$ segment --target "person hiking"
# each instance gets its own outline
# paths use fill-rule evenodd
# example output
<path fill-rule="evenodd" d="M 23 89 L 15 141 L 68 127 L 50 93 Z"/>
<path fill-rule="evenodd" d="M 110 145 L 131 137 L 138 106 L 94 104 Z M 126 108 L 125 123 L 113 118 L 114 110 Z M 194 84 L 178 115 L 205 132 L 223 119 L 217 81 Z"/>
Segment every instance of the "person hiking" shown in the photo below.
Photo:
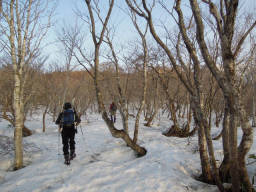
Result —
<path fill-rule="evenodd" d="M 75 148 L 75 133 L 77 133 L 77 131 L 76 127 L 81 121 L 76 112 L 73 108 L 72 110 L 72 105 L 68 102 L 66 102 L 63 107 L 63 111 L 60 113 L 59 114 L 57 119 L 55 123 L 58 125 L 59 125 L 59 131 L 61 134 L 62 138 L 63 150 L 65 162 L 64 163 L 68 165 L 70 164 L 70 160 L 72 160 L 76 157 Z M 70 148 L 70 152 L 69 150 Z"/>
<path fill-rule="evenodd" d="M 115 123 L 116 121 L 116 113 L 117 107 L 114 102 L 112 102 L 109 109 L 111 121 Z"/>

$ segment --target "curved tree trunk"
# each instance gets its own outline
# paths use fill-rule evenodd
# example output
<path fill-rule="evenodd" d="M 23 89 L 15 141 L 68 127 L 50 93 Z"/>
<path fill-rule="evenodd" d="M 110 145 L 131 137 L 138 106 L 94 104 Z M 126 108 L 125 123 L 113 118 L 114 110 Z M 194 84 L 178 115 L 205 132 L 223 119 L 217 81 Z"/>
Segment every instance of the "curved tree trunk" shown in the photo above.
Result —
<path fill-rule="evenodd" d="M 110 132 L 111 132 L 111 135 L 116 138 L 122 138 L 128 146 L 132 148 L 132 149 L 138 153 L 138 156 L 144 156 L 147 152 L 147 150 L 145 148 L 141 147 L 135 143 L 133 141 L 129 136 L 124 130 L 119 130 L 115 128 L 113 123 L 108 117 L 106 112 L 103 112 L 102 115 L 102 117 L 106 123 Z"/>
<path fill-rule="evenodd" d="M 92 30 L 91 33 L 94 44 L 95 51 L 94 54 L 94 82 L 99 111 L 102 115 L 102 117 L 106 124 L 113 137 L 120 138 L 121 138 L 125 141 L 127 145 L 133 149 L 134 151 L 138 153 L 138 156 L 142 156 L 146 154 L 146 149 L 134 143 L 127 132 L 123 130 L 119 130 L 115 128 L 113 123 L 109 118 L 107 114 L 107 112 L 104 106 L 102 95 L 99 84 L 99 52 L 101 44 L 102 43 L 107 26 L 112 10 L 114 4 L 114 0 L 109 1 L 109 8 L 107 12 L 107 16 L 102 24 L 102 29 L 100 34 L 100 38 L 96 37 L 96 33 L 95 22 L 94 18 L 93 9 L 91 5 L 91 1 L 87 0 L 85 2 L 87 6 L 89 12 Z M 120 102 L 123 103 L 123 101 Z"/>
<path fill-rule="evenodd" d="M 221 138 L 223 130 L 219 133 L 220 134 L 216 136 L 212 139 L 215 140 L 219 140 Z"/>
<path fill-rule="evenodd" d="M 147 152 L 147 150 L 145 148 L 141 147 L 135 143 L 133 141 L 130 137 L 128 133 L 127 133 L 123 130 L 119 130 L 115 128 L 113 123 L 109 118 L 106 111 L 104 106 L 101 92 L 99 88 L 98 81 L 98 76 L 99 54 L 99 47 L 96 47 L 95 52 L 95 74 L 94 81 L 95 85 L 96 93 L 98 104 L 99 110 L 102 114 L 102 117 L 106 124 L 113 137 L 118 138 L 122 138 L 126 143 L 126 144 L 139 154 L 137 155 L 140 156 L 144 156 Z"/>

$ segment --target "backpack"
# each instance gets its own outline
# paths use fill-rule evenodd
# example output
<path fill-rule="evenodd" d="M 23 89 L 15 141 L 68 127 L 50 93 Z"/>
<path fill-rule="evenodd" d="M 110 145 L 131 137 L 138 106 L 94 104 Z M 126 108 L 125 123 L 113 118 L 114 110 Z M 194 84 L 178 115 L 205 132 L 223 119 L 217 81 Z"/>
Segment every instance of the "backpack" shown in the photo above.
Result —
<path fill-rule="evenodd" d="M 110 110 L 111 108 L 112 111 L 116 111 L 117 109 L 116 105 L 115 104 L 111 104 Z"/>
<path fill-rule="evenodd" d="M 64 110 L 62 117 L 62 124 L 65 126 L 70 126 L 74 125 L 75 119 L 75 114 L 73 110 L 71 109 L 66 109 L 68 110 Z"/>

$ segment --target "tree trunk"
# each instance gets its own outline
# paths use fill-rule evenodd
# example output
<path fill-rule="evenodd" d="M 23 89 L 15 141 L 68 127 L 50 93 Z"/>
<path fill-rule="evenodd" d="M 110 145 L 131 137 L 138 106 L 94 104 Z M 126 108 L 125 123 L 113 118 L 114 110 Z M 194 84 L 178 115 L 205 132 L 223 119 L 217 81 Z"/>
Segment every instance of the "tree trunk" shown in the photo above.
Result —
<path fill-rule="evenodd" d="M 181 137 L 190 137 L 194 135 L 198 129 L 198 125 L 197 127 L 196 125 L 192 131 L 190 131 L 190 126 L 192 117 L 192 113 L 191 106 L 190 104 L 187 110 L 187 121 L 183 126 L 182 128 L 179 128 L 176 123 L 176 126 L 174 125 L 172 125 L 170 129 L 165 133 L 162 134 L 168 137 L 172 136 Z"/>
<path fill-rule="evenodd" d="M 220 180 L 218 168 L 217 167 L 215 158 L 213 145 L 210 133 L 210 130 L 209 125 L 205 117 L 204 116 L 202 108 L 203 108 L 201 102 L 199 98 L 201 97 L 197 96 L 194 99 L 195 109 L 194 107 L 194 112 L 200 127 L 202 127 L 202 128 L 204 132 L 208 150 L 209 157 L 210 159 L 211 168 L 213 176 L 212 180 L 218 187 L 220 191 L 225 191 L 225 190 Z"/>
<path fill-rule="evenodd" d="M 238 109 L 238 113 L 240 120 L 243 133 L 242 139 L 238 148 L 238 162 L 240 170 L 240 178 L 242 183 L 242 187 L 249 192 L 255 191 L 253 189 L 253 186 L 248 175 L 248 174 L 245 161 L 246 155 L 249 151 L 253 143 L 253 130 L 251 126 L 249 121 L 246 116 L 246 113 L 242 105 L 239 103 Z"/>
<path fill-rule="evenodd" d="M 230 118 L 229 113 L 229 109 L 227 105 L 226 103 L 225 108 L 223 122 L 223 127 L 222 134 L 219 135 L 222 135 L 222 141 L 223 139 L 222 145 L 223 143 L 224 158 L 221 164 L 219 169 L 221 180 L 224 182 L 231 182 L 230 166 L 229 157 L 229 150 L 230 152 L 229 145 L 229 122 Z"/>
<path fill-rule="evenodd" d="M 136 145 L 138 139 L 138 135 L 139 125 L 140 117 L 144 107 L 145 103 L 146 96 L 147 90 L 147 62 L 148 56 L 147 47 L 146 43 L 145 36 L 141 36 L 143 44 L 144 53 L 144 57 L 143 72 L 143 96 L 140 102 L 140 107 L 137 113 L 135 123 L 134 136 L 133 141 Z M 137 30 L 139 30 L 138 28 Z"/>
<path fill-rule="evenodd" d="M 52 118 L 53 118 L 52 121 L 55 122 L 56 121 L 57 111 L 56 112 L 57 109 L 56 104 L 53 109 L 53 113 Z"/>
<path fill-rule="evenodd" d="M 109 119 L 103 103 L 102 95 L 100 90 L 98 82 L 99 82 L 98 78 L 99 68 L 99 44 L 95 45 L 95 51 L 94 62 L 95 66 L 94 73 L 94 81 L 96 93 L 97 103 L 98 101 L 99 112 L 102 113 L 102 117 L 106 124 L 113 137 L 120 138 L 121 138 L 125 141 L 127 145 L 137 152 L 138 156 L 144 156 L 147 152 L 147 150 L 145 148 L 141 147 L 135 143 L 133 141 L 129 136 L 124 130 L 117 130 L 114 126 L 113 122 Z"/>
<path fill-rule="evenodd" d="M 15 112 L 15 124 L 14 122 L 15 128 L 14 135 L 15 151 L 15 155 L 14 168 L 15 170 L 19 169 L 23 167 L 23 147 L 22 134 L 22 130 L 24 126 L 24 111 L 23 107 L 24 107 L 21 96 L 21 83 L 20 78 L 16 70 L 15 74 L 14 78 L 15 78 L 14 97 L 14 102 L 13 100 Z"/>
<path fill-rule="evenodd" d="M 106 112 L 103 112 L 102 115 L 103 120 L 105 121 L 112 136 L 116 138 L 122 138 L 128 146 L 132 148 L 135 152 L 136 151 L 138 156 L 144 156 L 147 152 L 147 150 L 145 148 L 141 147 L 135 143 L 133 141 L 129 136 L 124 130 L 119 130 L 115 128 L 113 123 L 108 117 Z"/>
<path fill-rule="evenodd" d="M 48 105 L 47 105 L 43 113 L 43 132 L 47 131 L 46 130 L 46 125 L 45 120 L 48 109 Z"/>
<path fill-rule="evenodd" d="M 215 112 L 216 118 L 215 124 L 217 128 L 218 126 L 219 128 L 219 125 L 221 121 L 223 115 L 221 111 L 219 112 Z"/>
<path fill-rule="evenodd" d="M 238 118 L 237 114 L 236 109 L 235 110 L 237 104 L 235 100 L 236 99 L 232 94 L 228 97 L 226 97 L 226 98 L 228 105 L 230 115 L 229 132 L 229 141 L 230 146 L 229 157 L 231 169 L 231 175 L 232 187 L 232 191 L 240 191 L 240 178 L 239 169 L 238 158 L 238 154 L 237 145 L 238 147 L 237 138 L 237 124 Z"/>
<path fill-rule="evenodd" d="M 152 115 L 151 113 L 151 115 L 147 120 L 147 121 L 144 125 L 148 127 L 150 127 L 152 123 L 152 122 L 157 114 L 158 110 L 156 109 L 155 108 Z"/>
<path fill-rule="evenodd" d="M 210 165 L 209 158 L 207 151 L 207 144 L 205 132 L 202 122 L 201 124 L 198 118 L 196 106 L 194 101 L 192 99 L 191 103 L 191 105 L 193 112 L 193 118 L 194 116 L 195 123 L 198 127 L 198 141 L 200 156 L 202 172 L 202 180 L 205 182 L 209 183 L 213 183 L 213 178 L 211 173 L 211 169 Z"/>
<path fill-rule="evenodd" d="M 176 111 L 175 107 L 174 102 L 171 102 L 170 105 L 171 119 L 173 122 L 174 126 L 177 126 L 177 122 Z"/>
<path fill-rule="evenodd" d="M 251 146 L 253 137 L 251 128 L 243 113 L 242 108 L 241 101 L 239 97 L 240 87 L 238 83 L 239 76 L 237 72 L 237 66 L 236 59 L 238 52 L 239 52 L 244 41 L 240 41 L 236 48 L 234 45 L 233 39 L 235 30 L 235 24 L 239 1 L 235 0 L 224 4 L 226 12 L 225 14 L 219 12 L 217 6 L 213 3 L 208 3 L 210 12 L 215 20 L 220 40 L 222 58 L 224 73 L 219 70 L 211 56 L 204 38 L 204 25 L 202 20 L 201 11 L 197 1 L 195 0 L 190 0 L 190 4 L 192 9 L 193 15 L 195 19 L 197 28 L 197 40 L 203 57 L 205 62 L 215 78 L 223 92 L 224 98 L 228 106 L 230 115 L 229 132 L 229 143 L 230 147 L 229 154 L 231 172 L 232 190 L 234 192 L 239 192 L 242 186 L 246 187 L 246 191 L 252 191 L 253 187 L 249 181 L 244 159 Z M 237 148 L 237 128 L 240 121 L 242 123 L 243 137 L 239 147 L 239 155 Z M 242 35 L 242 39 L 245 40 L 250 31 L 255 26 L 255 22 L 250 29 Z"/>
<path fill-rule="evenodd" d="M 159 109 L 158 102 L 159 94 L 158 85 L 158 81 L 156 81 L 155 90 L 156 88 L 156 93 L 154 97 L 153 114 L 152 112 L 149 118 L 148 118 L 146 123 L 144 125 L 148 127 L 150 127 L 152 122 L 157 114 Z"/>
<path fill-rule="evenodd" d="M 133 142 L 129 136 L 125 131 L 115 129 L 113 122 L 108 118 L 107 113 L 104 106 L 101 93 L 99 88 L 98 81 L 98 75 L 99 57 L 99 47 L 96 46 L 95 51 L 95 75 L 94 80 L 96 92 L 96 95 L 99 107 L 99 111 L 102 113 L 102 117 L 104 121 L 105 121 L 113 137 L 120 138 L 122 138 L 127 144 L 130 147 L 137 152 L 139 156 L 144 156 L 146 153 L 147 152 L 145 148 L 141 147 Z"/>
<path fill-rule="evenodd" d="M 129 114 L 128 108 L 126 109 L 124 105 L 122 107 L 121 105 L 120 113 L 122 120 L 123 128 L 126 133 L 129 134 L 128 124 Z M 124 110 L 125 111 L 122 110 L 123 108 Z"/>
<path fill-rule="evenodd" d="M 207 150 L 206 138 L 203 126 L 201 124 L 199 125 L 198 126 L 198 140 L 200 156 L 201 163 L 202 175 L 202 180 L 207 183 L 213 183 L 213 179 L 211 174 L 211 170 Z"/>

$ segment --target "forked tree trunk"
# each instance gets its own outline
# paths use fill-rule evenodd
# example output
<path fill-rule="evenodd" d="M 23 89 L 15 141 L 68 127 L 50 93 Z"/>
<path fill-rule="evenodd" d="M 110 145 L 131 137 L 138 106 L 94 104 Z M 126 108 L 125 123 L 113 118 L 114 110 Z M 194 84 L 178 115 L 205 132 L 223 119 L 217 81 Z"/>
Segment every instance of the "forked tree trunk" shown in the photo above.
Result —
<path fill-rule="evenodd" d="M 204 97 L 202 89 L 201 80 L 201 74 L 200 61 L 196 53 L 196 50 L 194 45 L 192 41 L 190 40 L 186 30 L 187 30 L 185 26 L 184 17 L 180 7 L 181 1 L 182 0 L 177 0 L 175 9 L 178 15 L 179 19 L 179 28 L 187 50 L 189 53 L 193 62 L 193 74 L 195 86 L 195 90 L 191 97 L 194 108 L 193 108 L 195 116 L 197 119 L 199 127 L 202 127 L 206 138 L 208 152 L 211 168 L 213 180 L 216 185 L 217 185 L 219 190 L 221 191 L 225 191 L 224 187 L 220 180 L 219 173 L 216 162 L 212 140 L 210 132 L 210 128 L 209 124 L 207 120 L 206 114 L 204 110 L 205 107 L 203 102 L 204 100 L 203 96 Z M 177 49 L 178 56 L 181 63 L 183 62 L 181 57 L 180 54 L 179 49 Z"/>
<path fill-rule="evenodd" d="M 244 112 L 240 96 L 239 98 L 240 87 L 237 81 L 238 77 L 236 63 L 235 63 L 237 55 L 240 51 L 243 43 L 250 32 L 256 24 L 255 21 L 250 28 L 242 35 L 241 39 L 236 47 L 234 47 L 233 39 L 235 30 L 235 23 L 237 15 L 239 0 L 234 0 L 221 4 L 220 12 L 214 3 L 203 1 L 208 4 L 210 12 L 215 20 L 220 40 L 222 58 L 224 73 L 219 70 L 211 56 L 204 37 L 204 25 L 197 0 L 190 0 L 190 4 L 192 9 L 193 15 L 195 19 L 197 28 L 197 40 L 203 57 L 206 64 L 212 73 L 218 83 L 220 88 L 222 89 L 225 101 L 228 105 L 230 117 L 229 128 L 229 143 L 230 147 L 229 154 L 229 158 L 231 170 L 232 191 L 239 192 L 242 187 L 247 191 L 253 191 L 253 187 L 249 180 L 248 174 L 246 168 L 245 161 L 245 157 L 252 144 L 253 138 L 252 129 Z M 240 121 L 242 125 L 243 136 L 239 146 L 239 152 L 237 149 L 237 128 Z M 223 10 L 227 11 L 224 14 Z"/>
<path fill-rule="evenodd" d="M 146 153 L 147 152 L 145 148 L 141 147 L 135 143 L 133 141 L 129 136 L 124 130 L 117 130 L 114 126 L 113 122 L 109 119 L 103 103 L 102 95 L 99 88 L 98 81 L 98 75 L 99 57 L 99 47 L 96 47 L 95 50 L 95 67 L 94 80 L 96 92 L 96 95 L 98 103 L 99 110 L 102 114 L 102 117 L 106 124 L 113 137 L 118 138 L 122 138 L 126 143 L 126 144 L 139 154 L 137 155 L 140 156 L 144 156 Z"/>
<path fill-rule="evenodd" d="M 120 138 L 121 138 L 125 141 L 127 145 L 137 152 L 138 156 L 142 156 L 146 154 L 146 149 L 140 146 L 133 142 L 134 141 L 130 138 L 128 133 L 127 133 L 123 130 L 119 130 L 115 128 L 113 123 L 109 118 L 107 114 L 107 112 L 104 106 L 102 95 L 100 90 L 99 81 L 99 52 L 101 44 L 103 40 L 104 35 L 112 10 L 114 4 L 114 0 L 109 1 L 109 8 L 107 12 L 107 15 L 104 21 L 102 30 L 100 34 L 101 34 L 99 38 L 97 37 L 96 39 L 96 32 L 94 16 L 92 7 L 91 6 L 91 1 L 87 0 L 85 2 L 87 6 L 89 12 L 92 30 L 91 33 L 94 44 L 95 51 L 94 54 L 94 82 L 96 93 L 96 97 L 97 99 L 99 112 L 102 114 L 102 117 L 106 124 L 113 137 Z"/>
<path fill-rule="evenodd" d="M 191 83 L 187 81 L 187 78 L 185 78 L 184 74 L 180 72 L 180 64 L 178 67 L 176 56 L 175 58 L 171 51 L 168 47 L 166 43 L 164 43 L 156 33 L 152 18 L 152 8 L 149 8 L 145 0 L 142 0 L 142 4 L 144 11 L 141 10 L 143 9 L 138 9 L 137 5 L 136 3 L 132 4 L 130 0 L 126 0 L 127 5 L 137 14 L 144 18 L 147 22 L 150 28 L 150 31 L 152 35 L 156 41 L 164 50 L 173 66 L 174 70 L 181 81 L 191 95 L 192 96 L 200 96 L 197 94 L 195 94 L 194 87 L 191 87 Z M 201 118 L 196 111 L 198 106 L 194 105 L 197 103 L 193 103 L 193 108 L 196 118 L 196 122 L 199 127 L 199 132 L 198 130 L 199 136 L 198 135 L 199 142 L 200 154 L 202 169 L 204 180 L 208 182 L 212 182 L 213 178 L 211 174 L 211 170 L 208 156 L 207 151 L 205 131 L 202 122 L 199 121 L 203 118 Z M 190 47 L 191 52 L 189 53 L 194 53 L 195 54 L 189 55 L 193 58 L 193 62 L 199 62 L 195 60 L 196 55 L 195 52 Z M 179 57 L 180 63 L 184 65 L 184 61 Z M 177 55 L 179 50 L 177 48 Z M 188 47 L 188 44 L 185 45 Z"/>

